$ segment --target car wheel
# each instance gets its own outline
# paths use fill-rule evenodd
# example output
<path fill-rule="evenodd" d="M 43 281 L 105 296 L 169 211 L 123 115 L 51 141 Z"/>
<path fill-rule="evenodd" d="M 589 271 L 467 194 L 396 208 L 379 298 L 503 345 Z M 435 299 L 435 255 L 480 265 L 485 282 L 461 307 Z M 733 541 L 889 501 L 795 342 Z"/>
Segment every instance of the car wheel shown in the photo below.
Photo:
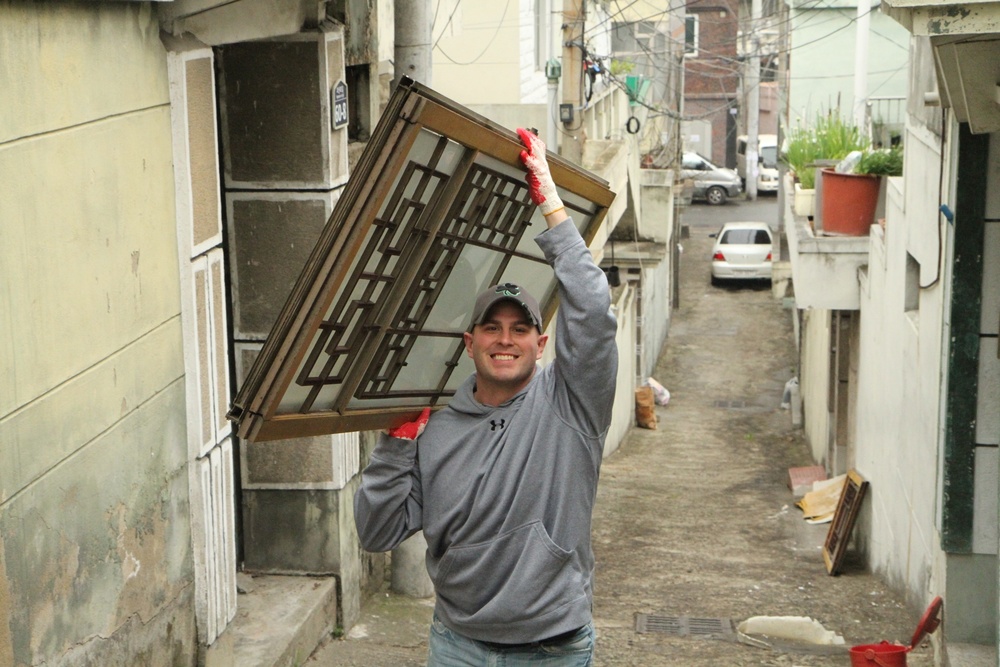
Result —
<path fill-rule="evenodd" d="M 717 186 L 709 188 L 706 192 L 706 199 L 709 204 L 714 205 L 720 205 L 725 203 L 727 199 L 727 194 L 724 188 Z"/>
<path fill-rule="evenodd" d="M 716 276 L 712 275 L 710 279 L 711 285 L 714 286 L 718 286 L 720 285 L 720 281 Z"/>

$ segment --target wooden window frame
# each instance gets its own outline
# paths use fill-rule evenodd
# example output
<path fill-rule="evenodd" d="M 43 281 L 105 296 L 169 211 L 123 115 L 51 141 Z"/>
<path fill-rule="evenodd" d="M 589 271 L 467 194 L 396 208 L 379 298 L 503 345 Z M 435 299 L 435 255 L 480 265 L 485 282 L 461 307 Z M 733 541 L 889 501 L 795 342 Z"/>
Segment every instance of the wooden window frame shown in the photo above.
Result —
<path fill-rule="evenodd" d="M 471 325 L 471 304 L 479 290 L 493 284 L 547 271 L 543 284 L 527 283 L 540 304 L 546 326 L 557 306 L 555 280 L 531 239 L 547 227 L 528 196 L 519 157 L 522 146 L 518 136 L 417 83 L 405 78 L 394 92 L 360 160 L 263 347 L 228 413 L 242 439 L 261 441 L 384 428 L 412 419 L 425 407 L 443 408 L 467 373 L 462 335 Z M 550 169 L 564 202 L 589 246 L 615 198 L 606 182 L 549 152 Z M 477 263 L 475 285 L 453 268 L 467 248 L 490 261 Z M 447 327 L 428 325 L 438 305 L 454 316 Z M 432 364 L 426 385 L 412 386 L 417 365 Z M 439 300 L 449 280 L 462 281 Z M 452 303 L 459 289 L 468 304 Z M 421 354 L 420 349 L 447 353 Z"/>

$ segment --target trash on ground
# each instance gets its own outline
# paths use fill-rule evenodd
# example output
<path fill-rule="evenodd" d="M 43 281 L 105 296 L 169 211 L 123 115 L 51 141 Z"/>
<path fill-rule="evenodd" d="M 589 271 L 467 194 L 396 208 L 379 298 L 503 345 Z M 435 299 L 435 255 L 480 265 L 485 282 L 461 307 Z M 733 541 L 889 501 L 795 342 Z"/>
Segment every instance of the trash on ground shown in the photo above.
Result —
<path fill-rule="evenodd" d="M 845 644 L 844 638 L 835 632 L 826 629 L 817 621 L 809 617 L 779 616 L 759 616 L 748 618 L 737 625 L 740 640 L 755 646 L 760 646 L 762 642 L 768 646 L 766 639 L 778 639 L 815 645 L 832 646 L 840 646 Z"/>
<path fill-rule="evenodd" d="M 657 430 L 657 418 L 655 410 L 655 402 L 653 390 L 650 386 L 642 386 L 635 389 L 635 410 L 636 422 L 639 427 L 653 430 Z"/>
<path fill-rule="evenodd" d="M 788 409 L 790 406 L 794 390 L 798 387 L 799 381 L 797 377 L 793 377 L 785 383 L 781 405 L 779 406 L 783 409 Z"/>
<path fill-rule="evenodd" d="M 649 377 L 647 381 L 648 386 L 652 388 L 656 404 L 663 406 L 669 405 L 670 397 L 670 392 L 662 385 L 658 381 L 651 377 Z"/>
<path fill-rule="evenodd" d="M 814 524 L 831 522 L 835 513 L 846 478 L 846 473 L 829 479 L 813 482 L 813 490 L 807 493 L 795 504 L 803 510 L 803 518 L 808 522 Z"/>

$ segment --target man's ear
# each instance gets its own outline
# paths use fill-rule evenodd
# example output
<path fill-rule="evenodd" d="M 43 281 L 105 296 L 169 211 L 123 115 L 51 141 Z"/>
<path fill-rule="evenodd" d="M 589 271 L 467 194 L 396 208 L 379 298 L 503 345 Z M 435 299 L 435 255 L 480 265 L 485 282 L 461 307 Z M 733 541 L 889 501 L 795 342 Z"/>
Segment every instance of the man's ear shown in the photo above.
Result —
<path fill-rule="evenodd" d="M 472 346 L 472 342 L 473 338 L 471 333 L 467 332 L 463 332 L 463 337 L 466 349 L 467 355 L 471 358 L 473 358 Z"/>
<path fill-rule="evenodd" d="M 544 351 L 545 346 L 548 341 L 549 337 L 547 334 L 544 334 L 539 336 L 537 345 L 538 351 L 536 356 L 536 360 L 541 359 Z"/>

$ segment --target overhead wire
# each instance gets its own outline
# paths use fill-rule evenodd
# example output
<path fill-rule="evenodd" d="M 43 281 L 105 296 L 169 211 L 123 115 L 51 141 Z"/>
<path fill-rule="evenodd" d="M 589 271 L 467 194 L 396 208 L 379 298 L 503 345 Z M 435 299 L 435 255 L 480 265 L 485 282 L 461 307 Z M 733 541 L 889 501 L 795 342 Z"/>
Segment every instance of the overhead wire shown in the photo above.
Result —
<path fill-rule="evenodd" d="M 495 40 L 503 26 L 511 0 L 507 0 L 501 17 L 492 36 L 477 56 L 470 61 L 464 62 L 457 61 L 448 54 L 438 43 L 443 35 L 444 29 L 432 48 L 440 52 L 445 58 L 454 64 L 459 65 L 469 65 L 477 63 L 488 50 Z M 456 5 L 449 17 L 449 24 L 457 9 L 461 1 L 456 1 Z"/>

